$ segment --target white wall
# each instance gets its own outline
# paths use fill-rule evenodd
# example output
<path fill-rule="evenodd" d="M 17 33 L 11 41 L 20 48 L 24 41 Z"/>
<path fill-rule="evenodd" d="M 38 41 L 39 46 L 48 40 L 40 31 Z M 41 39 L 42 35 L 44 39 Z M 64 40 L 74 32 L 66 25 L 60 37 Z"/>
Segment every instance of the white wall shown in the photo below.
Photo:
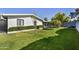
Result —
<path fill-rule="evenodd" d="M 77 21 L 76 24 L 76 28 L 79 33 L 79 21 Z"/>
<path fill-rule="evenodd" d="M 37 25 L 42 25 L 44 24 L 40 21 L 36 19 Z"/>
<path fill-rule="evenodd" d="M 16 19 L 12 18 L 9 18 L 8 16 L 8 28 L 12 27 L 16 27 L 17 25 L 16 26 L 17 22 L 16 24 Z"/>
<path fill-rule="evenodd" d="M 12 17 L 8 17 L 8 28 L 13 27 L 17 27 L 17 19 L 24 19 L 24 26 L 29 26 L 34 25 L 33 21 L 34 19 L 30 17 L 14 17 L 10 16 Z M 42 25 L 42 22 L 36 19 L 37 23 L 37 25 Z"/>
<path fill-rule="evenodd" d="M 33 20 L 31 17 L 26 17 L 24 20 L 24 26 L 29 26 L 34 25 Z"/>

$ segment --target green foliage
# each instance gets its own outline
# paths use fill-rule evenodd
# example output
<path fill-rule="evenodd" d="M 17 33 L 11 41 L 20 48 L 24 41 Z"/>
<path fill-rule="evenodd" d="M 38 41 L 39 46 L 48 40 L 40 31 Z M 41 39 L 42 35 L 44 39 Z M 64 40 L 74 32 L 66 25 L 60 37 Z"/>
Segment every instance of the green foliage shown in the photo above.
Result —
<path fill-rule="evenodd" d="M 54 19 L 60 20 L 62 23 L 70 21 L 70 17 L 65 15 L 64 13 L 59 13 L 61 12 L 57 13 L 54 17 Z"/>
<path fill-rule="evenodd" d="M 60 27 L 61 25 L 61 21 L 57 20 L 53 20 L 52 23 L 55 27 Z"/>
<path fill-rule="evenodd" d="M 48 21 L 47 17 L 45 17 L 44 20 L 47 21 Z"/>
<path fill-rule="evenodd" d="M 43 28 L 43 25 L 38 25 L 40 26 L 36 26 L 36 30 L 37 29 Z"/>
<path fill-rule="evenodd" d="M 12 27 L 7 30 L 10 31 L 15 31 L 27 29 L 33 29 L 35 27 L 33 26 L 21 26 L 19 27 Z"/>
<path fill-rule="evenodd" d="M 64 18 L 64 22 L 70 22 L 70 18 L 71 17 L 67 16 Z"/>
<path fill-rule="evenodd" d="M 65 14 L 63 13 L 59 13 L 61 12 L 57 13 L 54 17 L 54 19 L 58 20 L 62 22 L 64 21 Z"/>
<path fill-rule="evenodd" d="M 35 27 L 36 26 L 22 26 L 18 27 L 12 27 L 7 30 L 10 31 L 15 31 L 24 30 L 31 29 L 35 29 Z M 37 26 L 36 27 L 37 29 L 44 27 L 41 25 Z M 38 27 L 39 27 L 40 28 L 38 28 Z"/>
<path fill-rule="evenodd" d="M 57 13 L 51 20 L 51 23 L 55 25 L 53 26 L 58 26 L 59 24 L 59 26 L 64 24 L 64 22 L 69 22 L 70 21 L 70 17 L 65 15 L 64 13 L 59 13 L 61 12 Z"/>

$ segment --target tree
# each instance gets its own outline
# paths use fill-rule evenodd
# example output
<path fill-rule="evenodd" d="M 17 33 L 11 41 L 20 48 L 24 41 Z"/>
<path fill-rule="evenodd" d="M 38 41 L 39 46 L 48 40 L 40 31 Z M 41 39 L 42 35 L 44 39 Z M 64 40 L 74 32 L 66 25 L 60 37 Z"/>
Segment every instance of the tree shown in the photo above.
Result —
<path fill-rule="evenodd" d="M 52 16 L 51 21 L 54 20 L 54 16 L 53 18 Z"/>
<path fill-rule="evenodd" d="M 47 17 L 45 17 L 44 20 L 47 21 L 48 21 Z"/>
<path fill-rule="evenodd" d="M 58 12 L 51 20 L 51 23 L 55 25 L 55 26 L 60 26 L 64 24 L 65 22 L 69 22 L 70 21 L 70 17 L 65 15 L 66 14 Z M 58 24 L 59 24 L 60 25 L 58 25 Z"/>
<path fill-rule="evenodd" d="M 64 21 L 65 22 L 70 22 L 70 17 L 69 16 L 65 16 Z"/>
<path fill-rule="evenodd" d="M 58 12 L 54 17 L 54 19 L 60 20 L 62 23 L 70 21 L 70 17 L 65 15 L 66 14 Z"/>
<path fill-rule="evenodd" d="M 65 14 L 63 13 L 58 12 L 54 17 L 54 19 L 58 20 L 62 22 L 63 22 L 63 21 Z"/>
<path fill-rule="evenodd" d="M 56 27 L 60 27 L 61 25 L 61 21 L 57 20 L 53 20 L 51 23 Z"/>

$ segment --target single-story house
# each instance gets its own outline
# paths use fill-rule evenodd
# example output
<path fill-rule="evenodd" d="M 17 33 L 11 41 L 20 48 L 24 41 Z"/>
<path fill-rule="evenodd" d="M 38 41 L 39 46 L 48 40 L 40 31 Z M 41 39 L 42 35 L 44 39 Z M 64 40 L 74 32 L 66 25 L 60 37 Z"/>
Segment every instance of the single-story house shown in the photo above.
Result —
<path fill-rule="evenodd" d="M 0 32 L 6 32 L 6 33 L 10 31 L 24 30 L 29 29 L 34 29 L 36 27 L 42 27 L 43 25 L 43 20 L 39 17 L 33 14 L 3 14 L 1 15 L 0 16 Z"/>

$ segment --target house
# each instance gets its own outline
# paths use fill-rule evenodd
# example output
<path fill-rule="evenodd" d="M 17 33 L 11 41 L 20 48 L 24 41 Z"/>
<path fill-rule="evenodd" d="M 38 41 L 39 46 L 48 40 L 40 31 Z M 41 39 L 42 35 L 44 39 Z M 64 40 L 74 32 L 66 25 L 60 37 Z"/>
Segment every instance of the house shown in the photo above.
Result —
<path fill-rule="evenodd" d="M 4 32 L 8 33 L 10 31 L 25 30 L 28 29 L 34 29 L 36 25 L 37 28 L 37 26 L 40 27 L 44 26 L 43 25 L 43 20 L 39 17 L 33 14 L 3 14 L 1 15 L 0 16 L 0 32 Z"/>

